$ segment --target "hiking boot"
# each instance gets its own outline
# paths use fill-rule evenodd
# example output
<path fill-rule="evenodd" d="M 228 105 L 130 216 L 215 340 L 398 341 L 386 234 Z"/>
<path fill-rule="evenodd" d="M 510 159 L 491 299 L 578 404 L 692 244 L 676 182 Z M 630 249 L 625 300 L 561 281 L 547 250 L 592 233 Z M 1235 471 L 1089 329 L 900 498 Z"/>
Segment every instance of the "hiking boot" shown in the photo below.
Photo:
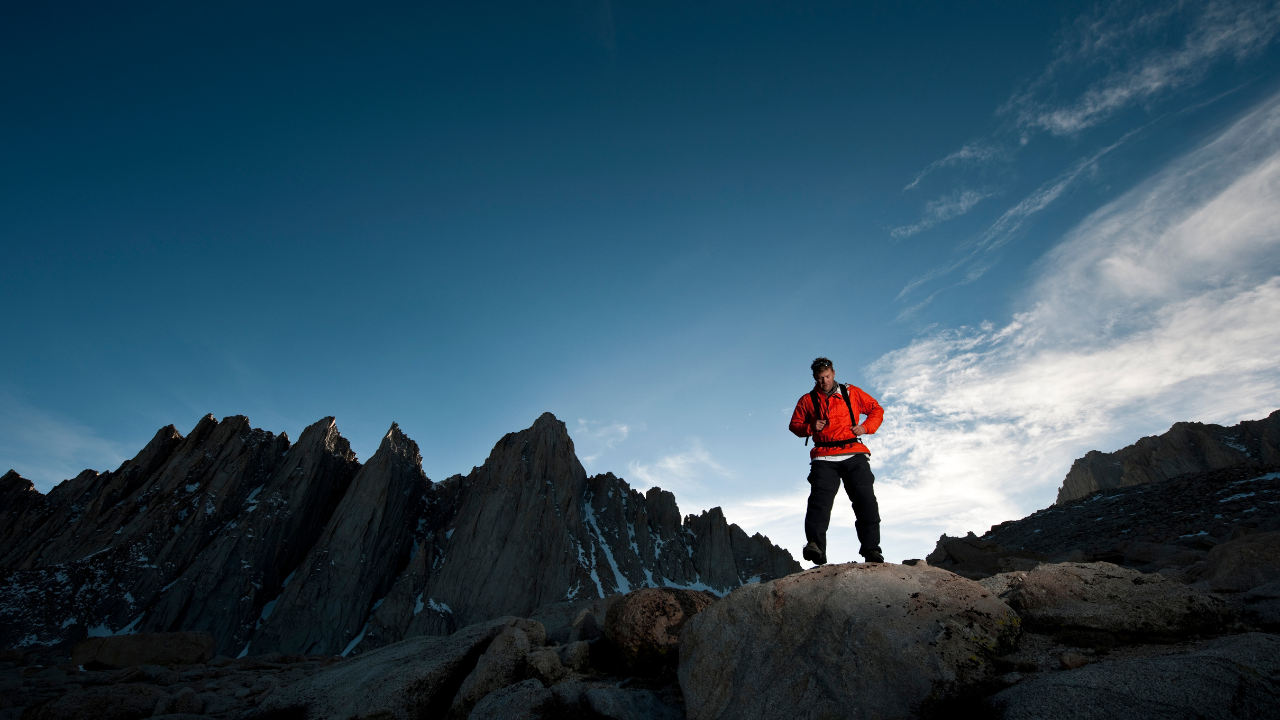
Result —
<path fill-rule="evenodd" d="M 882 554 L 878 552 L 872 552 L 864 555 L 865 562 L 870 563 L 885 563 L 884 558 Z"/>
<path fill-rule="evenodd" d="M 825 555 L 815 542 L 810 541 L 802 550 L 802 556 L 816 565 L 822 565 L 826 563 Z"/>

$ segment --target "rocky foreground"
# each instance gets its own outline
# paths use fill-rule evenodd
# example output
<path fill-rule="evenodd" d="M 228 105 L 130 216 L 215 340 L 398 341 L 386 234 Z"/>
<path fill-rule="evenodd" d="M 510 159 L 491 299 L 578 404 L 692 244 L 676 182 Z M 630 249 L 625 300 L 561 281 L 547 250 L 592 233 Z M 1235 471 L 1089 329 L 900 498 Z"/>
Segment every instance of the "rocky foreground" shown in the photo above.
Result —
<path fill-rule="evenodd" d="M 349 658 L 266 655 L 238 658 L 211 656 L 215 640 L 205 633 L 130 635 L 90 639 L 65 656 L 8 652 L 0 670 L 0 719 L 131 718 L 298 718 L 342 720 L 353 718 L 612 718 L 627 719 L 996 717 L 1001 718 L 1274 718 L 1280 706 L 1280 636 L 1250 618 L 1240 598 L 1106 563 L 1048 563 L 975 581 L 919 561 L 909 565 L 851 564 L 821 567 L 735 590 L 722 598 L 700 591 L 652 588 L 589 603 L 562 603 L 541 609 L 530 618 L 505 617 L 471 625 L 447 636 L 423 636 L 390 644 Z M 1280 576 L 1280 563 L 1273 563 L 1255 571 Z M 1276 593 L 1274 580 L 1247 592 Z"/>
<path fill-rule="evenodd" d="M 673 525 L 661 499 L 631 494 L 612 475 L 567 482 L 546 468 L 578 468 L 545 415 L 533 429 L 506 437 L 484 466 L 463 479 L 428 485 L 418 525 L 445 530 L 424 535 L 368 532 L 358 542 L 340 527 L 402 526 L 413 517 L 361 485 L 362 474 L 417 486 L 414 448 L 393 429 L 379 454 L 358 469 L 324 524 L 309 525 L 283 512 L 274 519 L 313 537 L 305 554 L 279 539 L 277 557 L 305 557 L 261 611 L 248 647 L 230 657 L 217 612 L 209 629 L 139 633 L 165 603 L 165 588 L 121 632 L 49 643 L 13 641 L 0 654 L 0 719 L 181 719 L 606 718 L 655 720 L 753 718 L 993 718 L 1012 719 L 1280 718 L 1280 496 L 1280 467 L 1262 462 L 1271 441 L 1264 431 L 1247 462 L 1101 489 L 975 536 L 942 538 L 929 558 L 897 564 L 845 564 L 804 570 L 711 514 Z M 9 589 L 24 581 L 26 609 L 48 601 L 41 623 L 65 610 L 66 595 L 45 594 L 33 580 L 88 567 L 79 586 L 105 606 L 138 599 L 88 571 L 119 566 L 68 562 L 66 546 L 103 534 L 105 521 L 76 526 L 85 516 L 114 517 L 123 490 L 81 494 L 0 506 L 0 539 L 19 549 L 45 529 L 30 519 L 69 496 L 71 523 L 39 552 L 28 553 L 6 577 Z M 319 478 L 353 471 L 341 455 L 308 452 L 260 476 L 253 472 L 280 447 L 260 438 L 268 450 L 238 460 L 241 476 L 262 477 L 264 489 L 284 470 Z M 334 630 L 322 624 L 343 617 L 351 596 L 372 602 L 363 627 L 341 652 L 255 652 L 287 642 L 306 647 L 336 647 Z M 1150 442 L 1146 451 L 1126 456 L 1133 466 L 1193 464 L 1203 449 Z M 135 501 L 171 508 L 127 463 L 103 488 L 131 488 Z M 447 608 L 427 631 L 415 620 L 438 603 L 441 576 L 467 590 L 452 598 L 470 614 Z M 254 511 L 242 507 L 205 544 L 224 559 L 249 536 L 226 533 Z M 404 565 L 350 563 L 352 542 L 357 549 L 407 555 Z M 139 561 L 154 574 L 180 543 L 173 540 Z M 559 565 L 546 558 L 563 533 L 580 547 Z M 477 599 L 515 597 L 521 609 L 496 616 Z M 469 563 L 450 576 L 437 570 L 460 556 Z M 136 570 L 119 576 L 139 584 L 151 576 Z M 400 505 L 418 507 L 412 493 L 395 494 Z M 481 530 L 501 522 L 501 543 Z M 520 558 L 545 558 L 539 568 L 522 567 Z M 582 576 L 598 590 L 579 596 Z M 7 617 L 22 619 L 10 594 Z M 547 528 L 518 520 L 527 512 Z M 188 604 L 207 602 L 192 590 Z M 216 484 L 226 473 L 201 476 Z"/>

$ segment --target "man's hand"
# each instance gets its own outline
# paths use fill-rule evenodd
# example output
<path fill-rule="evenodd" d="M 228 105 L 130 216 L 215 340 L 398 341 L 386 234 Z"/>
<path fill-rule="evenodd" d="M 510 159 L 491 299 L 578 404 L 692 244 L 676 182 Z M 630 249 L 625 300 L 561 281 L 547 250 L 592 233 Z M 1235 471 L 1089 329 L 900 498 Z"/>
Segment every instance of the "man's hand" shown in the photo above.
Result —
<path fill-rule="evenodd" d="M 853 432 L 856 437 L 860 437 L 867 432 L 862 425 L 858 425 L 853 428 Z"/>
<path fill-rule="evenodd" d="M 814 430 L 814 434 L 822 431 L 826 427 L 827 421 L 824 419 L 817 419 L 813 424 Z"/>

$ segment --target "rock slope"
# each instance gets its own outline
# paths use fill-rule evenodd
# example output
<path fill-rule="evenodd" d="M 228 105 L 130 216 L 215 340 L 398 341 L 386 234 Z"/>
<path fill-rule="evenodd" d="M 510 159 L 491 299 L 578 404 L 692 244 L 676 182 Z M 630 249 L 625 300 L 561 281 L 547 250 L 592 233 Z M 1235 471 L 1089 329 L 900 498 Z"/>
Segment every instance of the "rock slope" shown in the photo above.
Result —
<path fill-rule="evenodd" d="M 1091 451 L 1074 462 L 1058 493 L 1056 503 L 1060 505 L 1096 492 L 1160 481 L 1188 474 L 1235 467 L 1264 467 L 1280 465 L 1280 409 L 1263 419 L 1243 422 L 1229 428 L 1213 424 L 1179 422 L 1163 435 L 1146 437 L 1131 445 L 1111 453 Z"/>
<path fill-rule="evenodd" d="M 1213 549 L 1251 534 L 1280 531 L 1280 472 L 1247 466 L 1196 473 L 1165 481 L 1103 491 L 1078 500 L 1057 504 L 1021 519 L 998 524 L 980 537 L 971 533 L 965 538 L 943 536 L 927 559 L 930 564 L 977 578 L 1008 571 L 1029 569 L 1043 561 L 1106 561 L 1148 572 L 1198 571 L 1208 560 Z"/>
<path fill-rule="evenodd" d="M 752 536 L 727 522 L 719 508 L 682 519 L 673 494 L 654 488 L 642 495 L 611 474 L 586 476 L 564 424 L 546 413 L 529 428 L 502 438 L 484 464 L 468 474 L 433 483 L 423 474 L 418 447 L 393 424 L 374 456 L 361 466 L 329 417 L 307 428 L 297 442 L 251 427 L 246 417 L 203 418 L 185 438 L 171 426 L 161 429 L 140 454 L 112 472 L 87 471 L 42 495 L 12 470 L 0 479 L 0 646 L 31 648 L 62 646 L 93 636 L 135 632 L 207 631 L 217 639 L 217 652 L 230 656 L 271 652 L 319 656 L 362 652 L 407 638 L 447 634 L 470 624 L 509 615 L 526 616 L 551 603 L 601 598 L 644 587 L 680 587 L 723 594 L 744 584 L 778 578 L 801 569 L 790 554 L 759 534 Z"/>

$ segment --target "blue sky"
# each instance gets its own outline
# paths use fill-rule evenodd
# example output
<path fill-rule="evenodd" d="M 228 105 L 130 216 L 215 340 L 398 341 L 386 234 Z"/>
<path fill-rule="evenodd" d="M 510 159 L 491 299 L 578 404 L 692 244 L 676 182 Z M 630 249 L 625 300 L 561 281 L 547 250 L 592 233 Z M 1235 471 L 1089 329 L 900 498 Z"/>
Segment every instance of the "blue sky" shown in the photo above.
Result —
<path fill-rule="evenodd" d="M 0 9 L 0 163 L 0 460 L 46 489 L 85 468 L 113 469 L 167 423 L 186 433 L 203 414 L 246 414 L 254 425 L 296 437 L 305 425 L 330 414 L 364 460 L 394 420 L 421 445 L 427 476 L 439 480 L 482 463 L 496 440 L 550 410 L 567 423 L 587 469 L 674 491 L 684 513 L 723 505 L 729 518 L 800 553 L 807 454 L 785 426 L 817 354 L 888 407 L 886 427 L 871 441 L 889 559 L 923 556 L 942 532 L 978 531 L 1050 504 L 1071 460 L 1090 449 L 1113 450 L 1180 420 L 1232 423 L 1280 408 L 1280 10 L 1274 2 L 901 4 L 875 9 L 846 4 L 578 2 L 529 6 L 134 4 L 119 9 L 50 3 Z M 854 559 L 853 513 L 841 501 L 832 520 L 832 559 Z"/>

